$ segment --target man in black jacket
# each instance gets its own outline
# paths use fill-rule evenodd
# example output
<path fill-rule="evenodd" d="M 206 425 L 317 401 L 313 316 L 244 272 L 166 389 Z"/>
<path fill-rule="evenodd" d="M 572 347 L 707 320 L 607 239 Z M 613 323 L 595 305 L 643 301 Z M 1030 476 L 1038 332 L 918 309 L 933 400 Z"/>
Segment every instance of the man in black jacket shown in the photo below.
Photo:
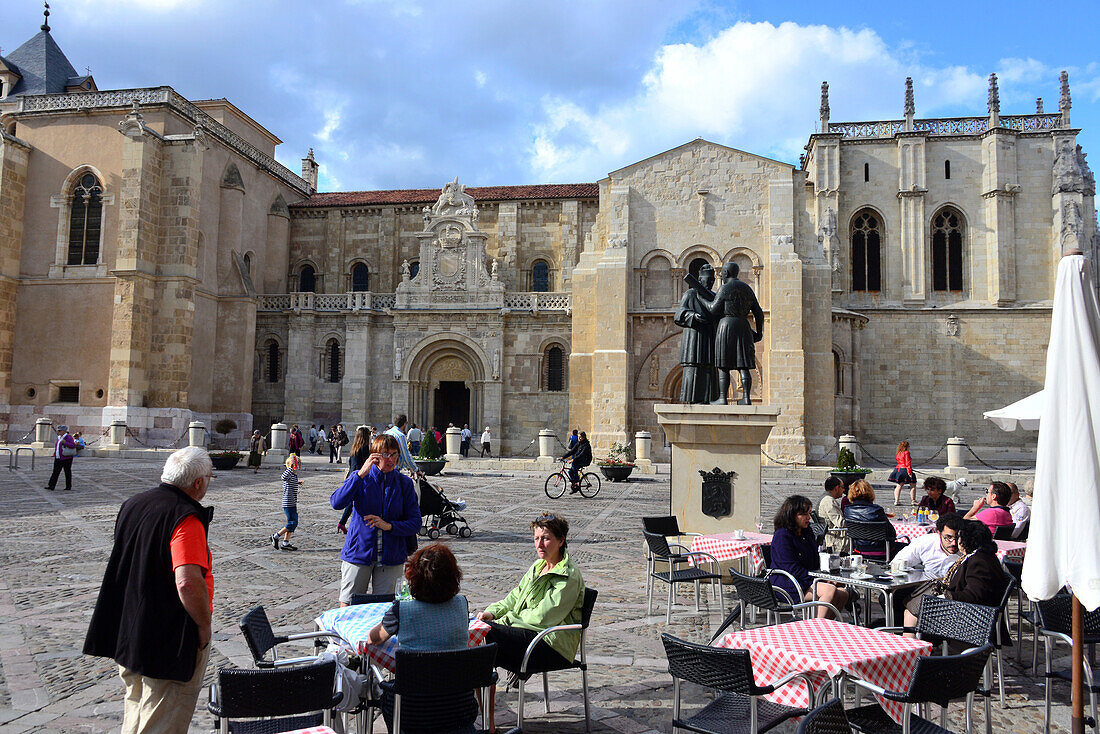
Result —
<path fill-rule="evenodd" d="M 206 539 L 213 508 L 200 505 L 213 475 L 209 454 L 200 447 L 190 447 L 174 452 L 165 463 L 160 486 L 125 500 L 116 519 L 113 547 L 84 646 L 84 653 L 116 660 L 126 690 L 122 730 L 124 734 L 151 731 L 186 732 L 193 716 L 209 654 L 213 587 L 211 558 Z"/>
<path fill-rule="evenodd" d="M 569 469 L 569 473 L 571 482 L 571 493 L 577 492 L 579 488 L 580 478 L 580 470 L 590 465 L 592 461 L 592 451 L 590 443 L 587 438 L 586 433 L 582 431 L 579 434 L 579 439 L 575 446 L 567 452 L 562 458 L 563 461 L 573 456 L 572 464 Z"/>

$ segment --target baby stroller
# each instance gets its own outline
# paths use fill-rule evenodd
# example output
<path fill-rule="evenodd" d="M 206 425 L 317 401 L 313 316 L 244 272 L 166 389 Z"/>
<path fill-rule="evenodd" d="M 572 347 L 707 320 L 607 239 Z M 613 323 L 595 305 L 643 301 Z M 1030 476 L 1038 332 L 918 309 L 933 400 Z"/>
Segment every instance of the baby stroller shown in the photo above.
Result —
<path fill-rule="evenodd" d="M 460 512 L 466 508 L 466 503 L 461 500 L 450 501 L 440 487 L 433 485 L 422 478 L 419 480 L 420 494 L 420 511 L 425 520 L 419 533 L 433 540 L 439 538 L 443 527 L 448 534 L 469 538 L 473 532 Z"/>

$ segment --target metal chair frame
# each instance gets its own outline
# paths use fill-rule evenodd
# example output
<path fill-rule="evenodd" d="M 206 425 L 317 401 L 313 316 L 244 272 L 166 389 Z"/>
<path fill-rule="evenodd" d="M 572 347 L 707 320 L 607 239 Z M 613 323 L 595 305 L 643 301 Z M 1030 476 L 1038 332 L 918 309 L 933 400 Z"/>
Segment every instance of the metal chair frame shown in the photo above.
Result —
<path fill-rule="evenodd" d="M 686 537 L 695 537 L 703 534 L 684 532 L 679 529 L 677 516 L 670 515 L 668 516 L 647 516 L 642 518 L 643 530 L 670 538 L 676 538 L 679 545 L 683 545 L 682 540 Z M 652 574 L 656 572 L 655 556 L 646 544 L 647 571 L 647 585 L 646 590 L 648 598 L 652 591 L 653 585 L 653 578 Z"/>
<path fill-rule="evenodd" d="M 743 631 L 746 608 L 746 602 L 754 608 L 765 610 L 765 626 L 772 624 L 773 616 L 777 623 L 781 615 L 788 614 L 796 615 L 801 611 L 804 619 L 809 618 L 809 609 L 822 607 L 830 609 L 838 620 L 842 620 L 842 612 L 832 604 L 821 600 L 814 600 L 806 602 L 792 600 L 784 589 L 773 586 L 769 580 L 772 575 L 782 575 L 789 579 L 795 587 L 801 591 L 801 586 L 793 575 L 785 571 L 777 569 L 769 569 L 763 577 L 747 576 L 729 568 L 732 584 L 737 593 L 738 606 L 735 611 L 730 613 L 712 636 L 709 644 L 713 644 L 738 618 L 738 625 Z"/>
<path fill-rule="evenodd" d="M 1071 622 L 1073 597 L 1068 595 L 1059 595 L 1048 600 L 1038 601 L 1033 604 L 1039 633 L 1043 638 L 1044 648 L 1045 680 L 1044 684 L 1045 726 L 1049 731 L 1052 699 L 1051 683 L 1053 678 L 1068 679 L 1071 675 L 1053 670 L 1053 651 L 1058 642 L 1063 642 L 1072 647 Z M 1086 687 L 1089 693 L 1091 713 L 1091 725 L 1094 731 L 1100 730 L 1096 694 L 1100 688 L 1095 683 L 1093 669 L 1087 656 L 1083 663 Z M 1083 615 L 1084 645 L 1092 645 L 1100 641 L 1100 610 L 1090 612 L 1086 610 Z"/>
<path fill-rule="evenodd" d="M 886 528 L 891 528 L 889 521 L 862 521 L 846 519 L 845 524 L 848 539 L 851 543 L 852 552 L 874 559 L 877 555 L 870 555 L 856 551 L 856 542 L 883 543 L 884 552 L 883 557 L 884 561 L 889 562 L 892 541 L 888 536 Z"/>
<path fill-rule="evenodd" d="M 312 660 L 312 664 L 280 669 L 271 668 L 255 669 L 222 668 L 218 671 L 216 682 L 210 685 L 210 701 L 207 708 L 214 717 L 216 729 L 225 734 L 230 731 L 230 720 L 270 717 L 259 721 L 245 722 L 234 728 L 238 731 L 283 731 L 288 726 L 295 728 L 314 725 L 305 720 L 311 713 L 322 712 L 322 722 L 327 726 L 332 724 L 333 710 L 341 701 L 342 693 L 336 689 L 336 662 Z M 226 693 L 226 687 L 233 689 L 238 686 L 246 691 Z M 326 682 L 329 697 L 322 700 Z"/>
<path fill-rule="evenodd" d="M 701 581 L 710 580 L 715 602 L 720 601 L 719 586 L 721 581 L 720 564 L 714 556 L 706 552 L 692 551 L 683 545 L 668 542 L 666 536 L 643 530 L 643 534 L 653 557 L 652 563 L 655 569 L 649 574 L 651 581 L 647 598 L 647 615 L 652 615 L 653 578 L 669 584 L 668 607 L 666 611 L 666 623 L 671 623 L 671 612 L 675 597 L 675 584 L 680 583 L 694 583 L 695 591 L 696 611 L 700 613 Z M 703 571 L 697 566 L 689 568 L 677 569 L 677 564 L 685 563 L 694 558 L 703 559 L 710 564 L 710 572 Z M 668 572 L 657 572 L 654 565 L 658 562 L 665 562 L 668 568 Z"/>
<path fill-rule="evenodd" d="M 331 632 L 322 631 L 281 635 L 275 635 L 265 611 L 262 605 L 257 605 L 242 618 L 239 625 L 257 668 L 275 668 L 315 662 L 317 656 L 305 656 L 290 658 L 279 658 L 277 646 L 286 643 L 305 640 L 317 640 L 326 638 L 340 640 L 339 636 Z M 272 659 L 268 661 L 265 657 L 269 650 L 272 654 Z M 349 649 L 353 649 L 352 645 L 348 644 Z"/>
<path fill-rule="evenodd" d="M 396 656 L 396 671 L 394 680 L 381 683 L 383 689 L 393 694 L 394 700 L 392 731 L 401 732 L 404 699 L 411 696 L 421 696 L 444 708 L 455 703 L 453 697 L 479 690 L 478 703 L 483 722 L 487 722 L 485 707 L 489 701 L 490 687 L 496 683 L 497 678 L 494 666 L 497 645 L 491 643 L 475 647 L 456 650 L 425 652 L 398 650 Z M 439 681 L 446 681 L 452 684 L 444 691 L 439 689 Z M 432 685 L 426 688 L 423 681 L 427 675 L 433 678 Z"/>
<path fill-rule="evenodd" d="M 814 709 L 802 719 L 796 734 L 851 734 L 852 730 L 844 710 L 842 701 L 838 698 L 833 698 Z"/>

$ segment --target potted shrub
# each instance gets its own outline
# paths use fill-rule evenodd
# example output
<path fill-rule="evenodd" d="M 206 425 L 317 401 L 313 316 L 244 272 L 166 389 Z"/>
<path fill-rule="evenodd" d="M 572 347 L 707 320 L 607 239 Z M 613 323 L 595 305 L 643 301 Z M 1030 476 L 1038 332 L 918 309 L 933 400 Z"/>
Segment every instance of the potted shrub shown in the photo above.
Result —
<path fill-rule="evenodd" d="M 420 445 L 420 449 L 416 461 L 419 469 L 426 475 L 430 476 L 439 474 L 445 466 L 446 462 L 443 458 L 443 452 L 431 431 L 426 431 Z"/>
<path fill-rule="evenodd" d="M 873 470 L 857 465 L 854 459 L 854 456 L 850 450 L 842 447 L 838 453 L 837 463 L 835 468 L 831 470 L 831 474 L 842 482 L 845 489 L 854 481 L 865 478 L 869 474 L 871 474 Z"/>
<path fill-rule="evenodd" d="M 636 467 L 630 454 L 630 450 L 626 444 L 614 443 L 608 453 L 608 457 L 596 459 L 596 463 L 603 475 L 611 481 L 625 481 Z"/>
<path fill-rule="evenodd" d="M 234 420 L 226 418 L 218 421 L 214 427 L 215 432 L 222 435 L 222 450 L 209 452 L 214 469 L 219 470 L 232 470 L 239 462 L 242 455 L 239 451 L 227 447 L 227 435 L 238 428 Z"/>

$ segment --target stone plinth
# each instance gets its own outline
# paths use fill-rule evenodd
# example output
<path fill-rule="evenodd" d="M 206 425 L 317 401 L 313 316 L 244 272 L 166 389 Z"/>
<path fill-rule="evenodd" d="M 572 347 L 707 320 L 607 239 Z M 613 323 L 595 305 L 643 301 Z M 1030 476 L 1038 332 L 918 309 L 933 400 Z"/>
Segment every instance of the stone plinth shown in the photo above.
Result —
<path fill-rule="evenodd" d="M 760 484 L 761 446 L 767 439 L 777 421 L 780 409 L 768 406 L 659 404 L 653 407 L 657 418 L 672 446 L 671 479 L 671 514 L 676 516 L 682 531 L 702 533 L 729 532 L 738 528 L 751 530 L 760 511 Z M 699 472 L 712 472 L 716 467 L 724 472 L 735 472 L 732 482 L 732 495 L 729 514 L 715 518 L 703 513 L 703 478 Z"/>
<path fill-rule="evenodd" d="M 191 421 L 188 427 L 188 445 L 194 447 L 204 447 L 206 436 L 206 425 L 200 421 Z"/>
<path fill-rule="evenodd" d="M 637 467 L 649 468 L 652 464 L 651 448 L 652 444 L 652 437 L 650 432 L 646 431 L 640 431 L 635 433 L 635 463 Z"/>
<path fill-rule="evenodd" d="M 271 426 L 270 433 L 270 446 L 267 453 L 268 458 L 277 461 L 281 463 L 285 461 L 289 453 L 287 446 L 287 442 L 288 426 L 284 423 L 276 423 Z"/>
<path fill-rule="evenodd" d="M 539 431 L 538 438 L 539 455 L 536 461 L 540 465 L 552 466 L 556 459 L 555 449 L 556 435 L 551 429 L 544 428 Z"/>
<path fill-rule="evenodd" d="M 460 451 L 461 445 L 461 429 L 454 426 L 449 426 L 445 432 L 445 442 L 446 452 L 443 458 L 449 462 L 457 462 L 463 459 Z"/>
<path fill-rule="evenodd" d="M 947 441 L 947 447 L 948 465 L 944 468 L 944 472 L 954 477 L 965 477 L 970 472 L 964 463 L 964 453 L 967 448 L 967 444 L 964 438 L 958 437 L 950 437 Z"/>
<path fill-rule="evenodd" d="M 54 446 L 53 427 L 52 420 L 45 417 L 41 417 L 36 420 L 35 427 L 35 439 L 32 445 L 35 448 L 45 448 Z"/>
<path fill-rule="evenodd" d="M 127 425 L 125 421 L 119 420 L 115 420 L 110 424 L 108 436 L 108 448 L 120 448 L 126 444 L 126 433 Z"/>

